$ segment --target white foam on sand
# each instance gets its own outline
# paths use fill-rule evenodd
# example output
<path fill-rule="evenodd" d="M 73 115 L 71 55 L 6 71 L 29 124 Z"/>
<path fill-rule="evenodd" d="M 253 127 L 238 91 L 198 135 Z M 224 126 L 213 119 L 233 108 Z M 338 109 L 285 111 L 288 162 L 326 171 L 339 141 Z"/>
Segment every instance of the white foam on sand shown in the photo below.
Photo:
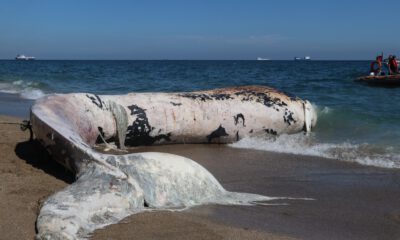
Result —
<path fill-rule="evenodd" d="M 400 168 L 400 155 L 393 153 L 390 148 L 385 149 L 368 144 L 362 144 L 340 143 L 336 144 L 332 143 L 319 143 L 314 140 L 312 136 L 308 136 L 302 133 L 289 135 L 285 134 L 275 137 L 259 137 L 245 138 L 235 143 L 229 144 L 230 147 L 251 149 L 293 154 L 311 156 L 315 156 L 341 160 L 341 161 L 354 162 L 364 165 L 388 168 Z"/>

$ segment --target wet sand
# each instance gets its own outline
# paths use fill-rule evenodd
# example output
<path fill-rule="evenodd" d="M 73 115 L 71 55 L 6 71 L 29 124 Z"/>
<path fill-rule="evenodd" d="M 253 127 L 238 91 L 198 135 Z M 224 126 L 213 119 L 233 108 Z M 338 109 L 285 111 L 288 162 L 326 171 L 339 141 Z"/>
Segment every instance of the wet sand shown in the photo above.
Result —
<path fill-rule="evenodd" d="M 21 98 L 16 94 L 14 94 L 4 93 L 0 92 L 0 101 L 1 105 L 0 110 L 0 115 L 12 116 L 24 118 L 25 119 L 29 118 L 29 110 L 31 105 L 33 104 L 34 100 L 25 99 Z"/>
<path fill-rule="evenodd" d="M 193 159 L 209 170 L 222 184 L 227 190 L 251 192 L 272 196 L 311 198 L 316 200 L 281 200 L 273 203 L 288 203 L 288 205 L 258 206 L 247 207 L 210 205 L 202 206 L 179 212 L 148 212 L 128 217 L 118 224 L 109 226 L 94 233 L 92 239 L 285 239 L 400 239 L 400 171 L 363 166 L 320 158 L 231 148 L 223 145 L 175 145 L 139 148 L 135 151 L 159 151 L 179 154 Z M 33 239 L 35 234 L 35 220 L 41 203 L 46 197 L 73 182 L 73 175 L 51 160 L 40 144 L 28 141 L 29 133 L 20 131 L 18 125 L 8 124 L 0 124 L 0 179 L 1 183 L 0 188 L 0 239 Z M 2 116 L 0 122 L 19 122 L 20 119 Z"/>

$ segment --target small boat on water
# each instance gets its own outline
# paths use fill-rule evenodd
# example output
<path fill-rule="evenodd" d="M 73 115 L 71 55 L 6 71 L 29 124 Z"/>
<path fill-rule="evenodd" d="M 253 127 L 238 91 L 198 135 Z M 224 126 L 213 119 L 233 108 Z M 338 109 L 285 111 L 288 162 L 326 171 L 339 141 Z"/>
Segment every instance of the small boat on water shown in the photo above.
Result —
<path fill-rule="evenodd" d="M 302 58 L 298 57 L 294 57 L 294 61 L 310 61 L 311 59 L 311 57 L 310 56 L 306 56 Z"/>
<path fill-rule="evenodd" d="M 258 57 L 257 60 L 262 61 L 268 61 L 271 59 Z"/>
<path fill-rule="evenodd" d="M 373 76 L 365 76 L 357 78 L 357 81 L 371 85 L 393 87 L 397 86 L 400 87 L 400 74 L 396 74 L 398 75 L 393 75 Z"/>
<path fill-rule="evenodd" d="M 35 60 L 35 57 L 31 56 L 26 56 L 23 54 L 18 54 L 15 58 L 15 60 Z"/>

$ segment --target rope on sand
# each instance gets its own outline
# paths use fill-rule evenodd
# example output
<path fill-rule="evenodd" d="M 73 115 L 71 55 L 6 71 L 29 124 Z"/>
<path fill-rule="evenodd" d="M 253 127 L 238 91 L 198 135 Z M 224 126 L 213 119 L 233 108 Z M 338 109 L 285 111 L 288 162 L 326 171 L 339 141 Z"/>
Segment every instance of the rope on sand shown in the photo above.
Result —
<path fill-rule="evenodd" d="M 21 122 L 0 122 L 0 124 L 9 125 L 20 125 L 20 130 L 22 131 L 26 131 L 28 128 L 30 132 L 30 137 L 29 141 L 32 141 L 33 139 L 32 125 L 31 124 L 29 120 L 24 120 Z"/>

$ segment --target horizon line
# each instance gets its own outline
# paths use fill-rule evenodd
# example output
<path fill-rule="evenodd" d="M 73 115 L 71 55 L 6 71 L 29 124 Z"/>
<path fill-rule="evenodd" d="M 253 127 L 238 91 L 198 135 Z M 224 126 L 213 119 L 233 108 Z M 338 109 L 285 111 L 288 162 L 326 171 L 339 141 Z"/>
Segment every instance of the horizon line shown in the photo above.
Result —
<path fill-rule="evenodd" d="M 286 59 L 270 59 L 266 60 L 248 59 L 50 59 L 45 59 L 47 58 L 39 59 L 37 58 L 33 60 L 17 60 L 13 58 L 7 58 L 1 59 L 0 57 L 0 61 L 13 61 L 24 62 L 47 61 L 258 61 L 262 62 L 279 61 L 294 61 L 298 62 L 319 61 L 369 61 L 374 59 L 312 59 L 308 60 L 300 59 L 302 60 Z"/>

